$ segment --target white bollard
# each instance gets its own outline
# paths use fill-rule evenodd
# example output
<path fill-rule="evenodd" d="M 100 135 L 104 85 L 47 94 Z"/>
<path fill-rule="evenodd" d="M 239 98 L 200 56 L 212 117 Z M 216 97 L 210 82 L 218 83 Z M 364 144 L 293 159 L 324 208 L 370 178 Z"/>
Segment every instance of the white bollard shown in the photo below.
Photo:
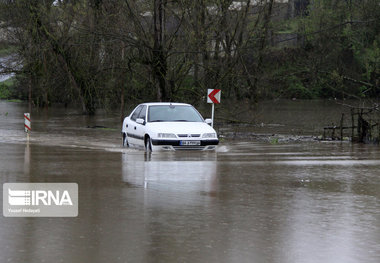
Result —
<path fill-rule="evenodd" d="M 30 113 L 24 113 L 24 123 L 25 131 L 27 134 L 27 140 L 29 141 L 30 134 L 31 128 L 31 124 Z"/>

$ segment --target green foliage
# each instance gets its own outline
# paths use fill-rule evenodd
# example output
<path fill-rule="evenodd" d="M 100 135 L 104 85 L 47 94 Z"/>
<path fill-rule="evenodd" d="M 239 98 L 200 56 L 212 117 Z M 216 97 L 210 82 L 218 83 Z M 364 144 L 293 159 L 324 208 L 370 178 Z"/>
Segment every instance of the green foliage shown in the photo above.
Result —
<path fill-rule="evenodd" d="M 305 99 L 311 99 L 315 98 L 314 94 L 302 84 L 302 83 L 298 78 L 294 77 L 290 77 L 288 80 L 288 87 L 285 91 L 286 97 L 290 98 Z"/>
<path fill-rule="evenodd" d="M 0 83 L 0 99 L 7 99 L 7 100 L 11 99 L 13 95 L 12 93 L 14 82 L 12 79 L 8 79 L 8 80 L 1 82 Z"/>
<path fill-rule="evenodd" d="M 5 84 L 0 83 L 0 99 L 9 99 L 11 94 L 11 92 L 9 90 L 8 86 L 4 85 Z"/>
<path fill-rule="evenodd" d="M 374 40 L 372 44 L 372 45 L 369 46 L 365 48 L 363 53 L 360 57 L 360 61 L 363 66 L 365 67 L 365 71 L 363 75 L 364 75 L 367 81 L 371 81 L 373 77 L 373 75 L 380 76 L 380 49 L 377 40 Z M 376 38 L 380 40 L 380 36 Z"/>
<path fill-rule="evenodd" d="M 284 21 L 277 22 L 275 25 L 276 32 L 282 34 L 286 34 L 297 33 L 298 30 L 300 26 L 300 19 L 298 18 L 291 18 L 291 19 Z"/>
<path fill-rule="evenodd" d="M 279 140 L 276 136 L 275 138 L 271 138 L 270 140 L 270 144 L 275 145 L 279 143 Z"/>
<path fill-rule="evenodd" d="M 380 91 L 372 88 L 370 93 L 363 93 L 362 87 L 365 83 L 367 88 L 378 86 L 379 72 L 379 51 L 377 45 L 379 40 L 380 26 L 380 22 L 378 18 L 380 13 L 380 7 L 377 0 L 369 0 L 361 3 L 360 7 L 356 5 L 354 1 L 345 1 L 315 0 L 309 6 L 309 15 L 302 18 L 301 25 L 302 31 L 300 31 L 304 36 L 304 47 L 307 52 L 307 56 L 303 59 L 298 60 L 297 63 L 301 63 L 305 65 L 309 74 L 303 76 L 309 78 L 302 81 L 309 84 L 319 96 L 326 97 L 343 97 L 358 98 L 364 96 L 378 96 Z"/>
<path fill-rule="evenodd" d="M 348 98 L 374 97 L 380 95 L 380 47 L 380 7 L 378 0 L 352 1 L 314 0 L 307 8 L 290 17 L 284 15 L 276 17 L 278 13 L 288 13 L 286 5 L 267 0 L 260 8 L 244 5 L 238 10 L 230 10 L 231 1 L 165 1 L 165 27 L 159 24 L 162 20 L 153 18 L 161 11 L 155 8 L 152 1 L 57 1 L 57 5 L 51 5 L 51 1 L 37 1 L 17 0 L 0 3 L 0 18 L 5 22 L 1 25 L 12 37 L 11 45 L 0 45 L 0 57 L 15 52 L 23 62 L 21 68 L 15 68 L 18 85 L 0 85 L 0 97 L 5 98 L 14 97 L 27 99 L 28 87 L 32 87 L 33 99 L 36 105 L 48 105 L 55 102 L 68 103 L 75 102 L 80 104 L 86 113 L 93 114 L 98 107 L 113 108 L 123 104 L 160 100 L 184 101 L 195 103 L 203 99 L 208 88 L 222 88 L 225 100 L 254 100 L 279 97 L 306 99 L 339 97 Z M 17 32 L 9 29 L 17 28 Z"/>
<path fill-rule="evenodd" d="M 0 57 L 4 57 L 15 53 L 17 52 L 17 48 L 15 46 L 9 45 L 0 44 Z"/>

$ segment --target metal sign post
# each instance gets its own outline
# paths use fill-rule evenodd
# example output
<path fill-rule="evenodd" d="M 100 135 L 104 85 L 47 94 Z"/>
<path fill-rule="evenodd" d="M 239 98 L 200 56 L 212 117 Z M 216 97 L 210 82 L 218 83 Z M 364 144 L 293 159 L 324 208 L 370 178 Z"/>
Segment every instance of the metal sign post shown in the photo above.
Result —
<path fill-rule="evenodd" d="M 221 90 L 219 89 L 208 89 L 207 103 L 212 103 L 212 117 L 211 115 L 212 122 L 211 126 L 213 127 L 214 121 L 214 111 L 215 107 L 214 104 L 220 104 L 221 98 Z"/>
<path fill-rule="evenodd" d="M 212 103 L 212 113 L 211 118 L 212 120 L 211 127 L 213 127 L 214 121 L 214 106 L 215 108 L 214 103 Z"/>

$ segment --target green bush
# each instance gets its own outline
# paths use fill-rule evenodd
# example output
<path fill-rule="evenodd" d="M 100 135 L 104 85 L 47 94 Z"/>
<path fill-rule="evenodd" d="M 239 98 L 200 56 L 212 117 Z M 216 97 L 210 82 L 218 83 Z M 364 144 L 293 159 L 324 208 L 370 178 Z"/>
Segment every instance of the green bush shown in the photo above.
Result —
<path fill-rule="evenodd" d="M 11 95 L 11 93 L 8 86 L 3 83 L 0 83 L 0 99 L 9 99 Z"/>
<path fill-rule="evenodd" d="M 286 97 L 290 98 L 305 99 L 311 99 L 315 98 L 315 96 L 310 90 L 306 88 L 298 78 L 294 77 L 288 80 L 288 87 L 285 91 L 285 93 Z"/>
<path fill-rule="evenodd" d="M 0 82 L 0 99 L 9 99 L 13 98 L 13 91 L 14 81 L 11 77 L 11 79 L 8 79 L 2 82 Z"/>

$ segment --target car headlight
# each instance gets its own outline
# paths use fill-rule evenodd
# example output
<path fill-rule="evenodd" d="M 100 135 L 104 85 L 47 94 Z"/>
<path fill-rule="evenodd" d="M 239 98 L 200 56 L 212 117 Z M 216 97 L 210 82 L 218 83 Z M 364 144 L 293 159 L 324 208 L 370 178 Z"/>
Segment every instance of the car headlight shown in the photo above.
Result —
<path fill-rule="evenodd" d="M 216 133 L 204 133 L 202 136 L 202 138 L 216 138 L 216 136 L 217 138 Z"/>
<path fill-rule="evenodd" d="M 158 138 L 176 138 L 176 135 L 172 133 L 158 133 Z"/>

